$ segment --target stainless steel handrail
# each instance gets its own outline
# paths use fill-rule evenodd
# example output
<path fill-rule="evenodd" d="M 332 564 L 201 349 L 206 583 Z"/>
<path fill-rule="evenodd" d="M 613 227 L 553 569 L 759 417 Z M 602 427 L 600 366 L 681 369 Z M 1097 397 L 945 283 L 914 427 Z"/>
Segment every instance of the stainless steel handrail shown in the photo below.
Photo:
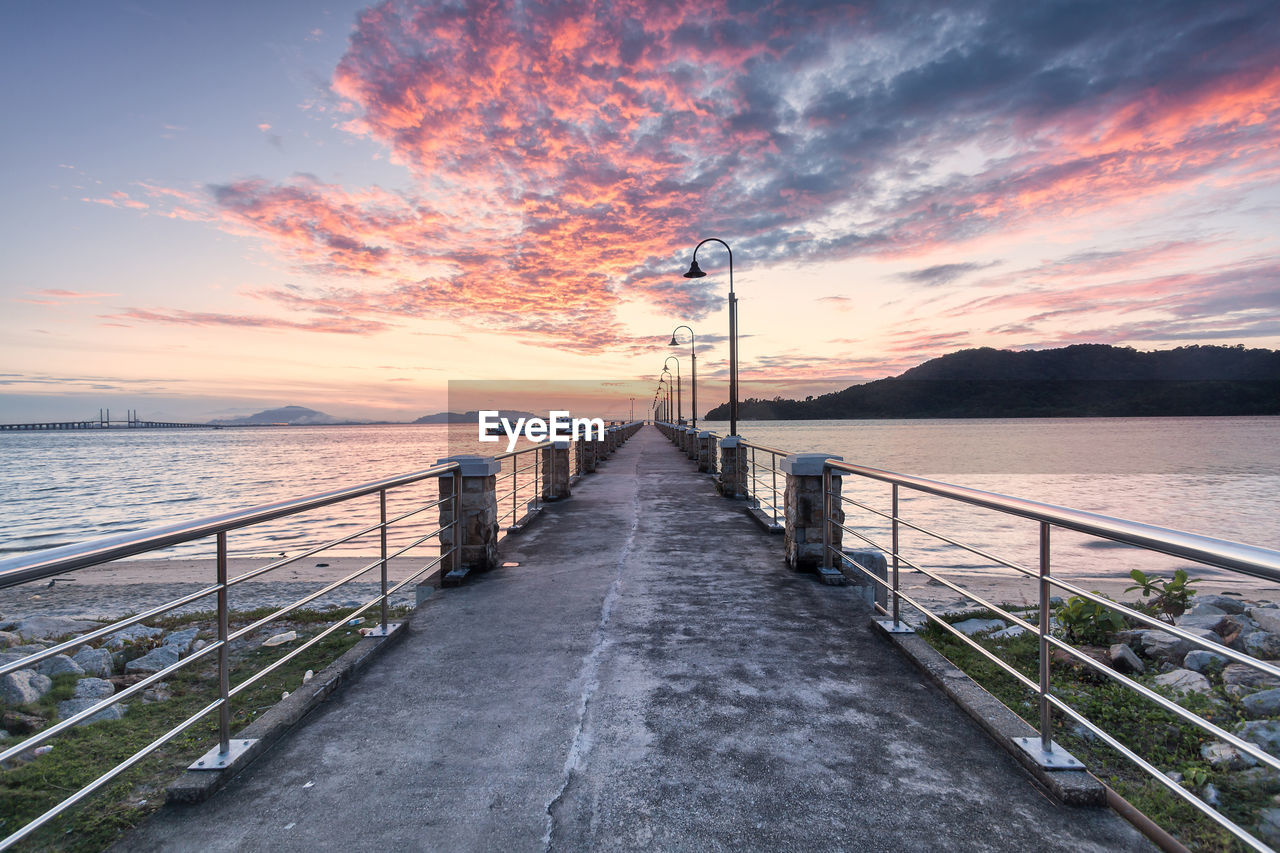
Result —
<path fill-rule="evenodd" d="M 1051 649 L 1127 688 L 1171 714 L 1272 769 L 1280 771 L 1280 759 L 1140 683 L 1100 663 L 1051 633 L 1049 617 L 1051 590 L 1055 587 L 1106 607 L 1139 624 L 1162 631 L 1272 677 L 1280 677 L 1280 664 L 1262 661 L 1053 576 L 1051 572 L 1051 530 L 1056 527 L 1267 580 L 1280 582 L 1280 551 L 1210 537 L 843 462 L 827 458 L 823 470 L 823 565 L 829 567 L 837 560 L 858 569 L 892 596 L 892 611 L 875 604 L 877 611 L 892 614 L 894 627 L 898 627 L 900 601 L 905 601 L 1039 697 L 1040 751 L 1050 757 L 1057 748 L 1052 744 L 1053 711 L 1059 711 L 1105 741 L 1163 786 L 1254 850 L 1271 849 L 1207 802 L 1169 779 L 1166 775 L 1053 693 L 1050 678 Z M 1037 571 L 902 518 L 899 507 L 900 487 L 1035 521 L 1039 527 L 1040 563 Z M 904 526 L 1038 580 L 1037 626 L 900 553 L 899 526 Z M 1025 675 L 899 588 L 899 564 L 904 564 L 1026 630 L 1039 640 L 1039 681 Z M 887 513 L 832 490 L 832 475 L 837 473 L 855 475 L 891 484 L 892 510 Z M 892 558 L 892 577 L 882 578 L 833 545 L 833 528 L 855 537 Z M 837 501 L 841 507 L 854 506 L 890 522 L 892 542 L 887 545 L 853 529 L 831 513 Z"/>
<path fill-rule="evenodd" d="M 426 470 L 184 522 L 6 558 L 0 561 L 0 589 L 211 536 L 216 537 L 217 583 L 3 665 L 2 674 L 30 667 L 39 661 L 215 594 L 218 638 L 201 649 L 1 751 L 0 762 L 26 753 L 105 709 L 134 696 L 173 673 L 215 655 L 217 660 L 218 699 L 0 840 L 0 850 L 9 848 L 81 801 L 212 712 L 218 711 L 218 755 L 230 756 L 230 699 L 346 625 L 349 614 L 232 687 L 228 649 L 233 641 L 320 598 L 376 568 L 381 568 L 380 592 L 354 610 L 355 615 L 380 605 L 382 635 L 388 634 L 387 605 L 389 596 L 452 558 L 453 568 L 458 569 L 461 549 L 457 540 L 461 484 L 460 467 L 456 462 L 438 465 Z M 379 521 L 288 558 L 274 561 L 233 578 L 228 577 L 227 532 L 377 493 Z M 232 633 L 229 627 L 228 591 L 237 583 L 374 532 L 379 532 L 379 558 Z M 453 480 L 449 495 L 388 518 L 387 491 L 444 476 Z M 413 534 L 413 540 L 392 552 L 388 548 L 387 528 L 419 513 L 452 504 L 449 519 L 430 532 Z M 432 539 L 440 542 L 438 556 L 389 587 L 387 563 Z M 446 548 L 442 535 L 452 529 L 454 541 Z"/>
<path fill-rule="evenodd" d="M 391 477 L 354 486 L 131 533 L 126 533 L 0 559 L 0 589 L 171 546 L 263 522 L 331 505 L 358 497 L 440 476 L 457 470 L 457 463 L 448 463 L 411 474 Z"/>

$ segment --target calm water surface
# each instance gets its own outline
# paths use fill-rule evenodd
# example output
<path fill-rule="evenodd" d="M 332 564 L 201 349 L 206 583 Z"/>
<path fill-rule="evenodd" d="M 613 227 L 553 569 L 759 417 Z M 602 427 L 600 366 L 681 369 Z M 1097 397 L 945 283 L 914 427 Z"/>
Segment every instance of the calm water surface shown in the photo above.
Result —
<path fill-rule="evenodd" d="M 739 430 L 748 440 L 794 452 L 825 451 L 860 464 L 1280 549 L 1280 418 L 1168 418 L 1164 419 L 1068 419 L 742 422 Z M 425 468 L 450 453 L 449 428 L 444 426 L 373 426 L 224 430 L 13 433 L 0 435 L 0 554 L 35 550 L 303 495 Z M 928 497 L 904 499 L 904 515 L 1010 558 L 1035 564 L 1035 524 Z M 306 523 L 283 521 L 232 534 L 232 551 L 239 554 L 277 554 L 318 542 L 322 531 L 370 523 L 376 516 L 376 498 L 358 519 L 331 507 L 308 515 Z M 1060 533 L 1055 540 L 1055 571 L 1078 577 L 1124 574 L 1133 565 L 1162 570 L 1169 561 Z M 913 548 L 935 564 L 967 571 L 989 571 L 979 562 L 920 536 Z M 849 480 L 845 493 L 887 511 L 888 486 Z M 392 511 L 435 496 L 435 485 L 430 482 L 393 499 Z M 871 516 L 858 516 L 849 514 L 872 539 L 885 534 Z M 472 427 L 454 427 L 453 452 L 470 441 Z M 181 546 L 170 554 L 208 555 L 208 544 Z M 370 554 L 372 545 L 355 543 L 350 551 Z M 706 427 L 725 434 L 728 424 L 710 423 Z"/>

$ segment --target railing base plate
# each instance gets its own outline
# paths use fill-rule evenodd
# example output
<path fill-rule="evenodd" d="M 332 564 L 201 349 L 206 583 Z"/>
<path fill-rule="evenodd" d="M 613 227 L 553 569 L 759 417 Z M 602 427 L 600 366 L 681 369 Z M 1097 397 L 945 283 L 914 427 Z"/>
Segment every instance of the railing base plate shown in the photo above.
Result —
<path fill-rule="evenodd" d="M 915 629 L 904 621 L 899 620 L 897 624 L 891 619 L 886 620 L 875 620 L 877 625 L 887 633 L 894 634 L 910 634 L 915 633 Z"/>
<path fill-rule="evenodd" d="M 369 629 L 362 635 L 366 637 L 384 637 L 389 636 L 401 627 L 402 623 L 388 623 L 385 630 L 379 624 L 376 628 Z"/>
<path fill-rule="evenodd" d="M 223 770 L 232 765 L 251 747 L 257 743 L 257 739 L 230 739 L 229 744 L 229 750 L 225 753 L 220 751 L 220 744 L 214 747 L 190 765 L 188 769 L 193 771 L 206 770 Z"/>
<path fill-rule="evenodd" d="M 1013 739 L 1016 744 L 1036 762 L 1038 766 L 1046 770 L 1084 770 L 1085 765 L 1056 743 L 1051 743 L 1049 752 L 1043 751 L 1041 737 L 1022 737 Z"/>
<path fill-rule="evenodd" d="M 470 573 L 470 568 L 464 566 L 463 568 L 452 570 L 442 576 L 441 583 L 443 587 L 455 587 L 460 585 Z"/>
<path fill-rule="evenodd" d="M 821 583 L 828 585 L 842 585 L 846 583 L 847 579 L 845 575 L 838 569 L 831 567 L 820 566 L 815 570 Z"/>

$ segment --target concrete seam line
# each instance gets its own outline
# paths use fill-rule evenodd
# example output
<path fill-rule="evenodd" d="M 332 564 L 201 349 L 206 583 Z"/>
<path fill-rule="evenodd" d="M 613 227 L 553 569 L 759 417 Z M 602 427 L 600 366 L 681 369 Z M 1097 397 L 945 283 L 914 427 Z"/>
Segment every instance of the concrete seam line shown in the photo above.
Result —
<path fill-rule="evenodd" d="M 623 582 L 623 571 L 637 532 L 640 518 L 639 483 L 639 456 L 636 461 L 637 486 L 632 498 L 632 521 L 615 565 L 615 576 L 603 600 L 599 619 L 592 638 L 592 647 L 583 660 L 578 677 L 583 686 L 578 698 L 577 711 L 573 734 L 563 767 L 560 788 L 545 807 L 546 829 L 543 839 L 543 851 L 551 851 L 554 826 L 554 810 L 566 794 L 575 771 L 580 767 L 590 749 L 590 739 L 586 732 L 587 709 L 599 686 L 598 675 L 602 652 L 610 645 L 604 634 L 608 625 Z"/>

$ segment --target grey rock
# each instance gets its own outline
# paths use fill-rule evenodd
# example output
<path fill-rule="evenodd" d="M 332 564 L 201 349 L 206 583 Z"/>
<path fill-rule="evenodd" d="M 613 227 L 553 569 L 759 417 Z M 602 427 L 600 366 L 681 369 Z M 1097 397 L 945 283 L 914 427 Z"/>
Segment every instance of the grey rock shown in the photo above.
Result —
<path fill-rule="evenodd" d="M 953 627 L 965 634 L 971 636 L 979 633 L 999 630 L 1007 627 L 1007 623 L 1002 620 L 996 619 L 980 619 L 974 618 L 953 624 Z"/>
<path fill-rule="evenodd" d="M 57 702 L 57 711 L 60 719 L 65 719 L 89 708 L 98 703 L 98 699 L 71 699 Z M 82 725 L 111 720 L 117 720 L 123 717 L 126 706 L 117 703 L 109 706 L 81 721 L 78 725 Z"/>
<path fill-rule="evenodd" d="M 0 679 L 0 700 L 8 704 L 17 705 L 37 701 L 52 688 L 52 681 L 46 676 L 39 674 L 33 670 L 18 670 L 7 674 Z"/>
<path fill-rule="evenodd" d="M 21 638 L 17 634 L 7 631 L 0 631 L 0 648 L 5 648 L 21 643 Z"/>
<path fill-rule="evenodd" d="M 1280 609 L 1256 607 L 1251 607 L 1246 610 L 1247 615 L 1256 622 L 1260 630 L 1272 633 L 1280 633 Z"/>
<path fill-rule="evenodd" d="M 0 652 L 0 665 L 8 665 L 22 660 L 29 656 L 26 653 L 10 651 Z"/>
<path fill-rule="evenodd" d="M 1222 623 L 1226 614 L 1221 612 L 1189 612 L 1176 620 L 1176 625 L 1181 628 L 1198 628 L 1216 632 Z"/>
<path fill-rule="evenodd" d="M 59 654 L 41 661 L 37 667 L 37 672 L 51 677 L 65 673 L 71 673 L 77 676 L 85 675 L 84 670 L 72 659 L 63 654 Z"/>
<path fill-rule="evenodd" d="M 1223 741 L 1214 741 L 1203 745 L 1200 750 L 1201 755 L 1211 767 L 1217 770 L 1240 770 L 1257 765 L 1257 760 Z"/>
<path fill-rule="evenodd" d="M 1250 742 L 1255 744 L 1269 753 L 1280 755 L 1280 721 L 1268 720 L 1254 720 L 1240 723 L 1235 728 L 1233 733 Z"/>
<path fill-rule="evenodd" d="M 25 640 L 58 638 L 65 636 L 85 633 L 99 627 L 99 623 L 85 620 L 51 616 L 32 616 L 17 622 L 13 630 Z"/>
<path fill-rule="evenodd" d="M 1189 641 L 1160 630 L 1153 629 L 1142 632 L 1141 641 L 1143 653 L 1149 657 L 1157 660 L 1181 662 L 1187 653 L 1193 648 L 1193 644 Z"/>
<path fill-rule="evenodd" d="M 1280 808 L 1268 808 L 1262 810 L 1258 813 L 1259 821 L 1257 828 L 1257 836 L 1273 847 L 1280 846 Z"/>
<path fill-rule="evenodd" d="M 1264 631 L 1255 631 L 1244 636 L 1244 651 L 1252 656 L 1264 659 L 1274 659 L 1280 656 L 1280 635 Z"/>
<path fill-rule="evenodd" d="M 115 687 L 109 680 L 93 677 L 82 678 L 77 682 L 73 699 L 103 699 L 115 694 Z"/>
<path fill-rule="evenodd" d="M 126 627 L 114 632 L 107 637 L 104 646 L 111 650 L 119 650 L 126 645 L 157 638 L 164 634 L 163 629 L 139 624 Z"/>
<path fill-rule="evenodd" d="M 1280 688 L 1274 688 L 1245 696 L 1241 701 L 1246 713 L 1253 719 L 1268 717 L 1274 717 L 1280 714 Z"/>
<path fill-rule="evenodd" d="M 1175 670 L 1156 676 L 1154 682 L 1159 685 L 1167 687 L 1176 692 L 1185 693 L 1208 693 L 1212 686 L 1206 677 L 1199 673 L 1188 669 L 1175 669 Z"/>
<path fill-rule="evenodd" d="M 1203 606 L 1212 606 L 1228 614 L 1240 614 L 1245 612 L 1246 605 L 1240 599 L 1230 596 L 1214 594 L 1197 594 L 1192 600 L 1195 605 L 1192 610 L 1198 609 Z"/>
<path fill-rule="evenodd" d="M 992 639 L 1011 639 L 1026 633 L 1026 629 L 1019 625 L 1013 625 L 995 632 L 990 635 Z"/>
<path fill-rule="evenodd" d="M 86 674 L 102 678 L 108 677 L 114 672 L 113 657 L 109 650 L 101 648 L 90 648 L 86 647 L 79 650 L 72 658 L 83 670 Z"/>
<path fill-rule="evenodd" d="M 125 666 L 125 674 L 140 673 L 152 673 L 157 672 L 177 662 L 180 656 L 177 649 L 172 646 L 163 646 L 153 650 L 145 655 L 129 662 Z"/>
<path fill-rule="evenodd" d="M 1188 652 L 1184 659 L 1184 666 L 1188 669 L 1201 673 L 1213 672 L 1222 669 L 1226 664 L 1227 658 L 1219 654 L 1204 649 L 1197 649 Z"/>
<path fill-rule="evenodd" d="M 1221 797 L 1218 789 L 1211 783 L 1207 783 L 1201 791 L 1201 798 L 1209 805 L 1215 808 L 1219 806 Z"/>
<path fill-rule="evenodd" d="M 1141 660 L 1127 644 L 1118 643 L 1110 646 L 1109 651 L 1109 657 L 1113 668 L 1122 673 L 1129 674 L 1140 674 L 1145 672 L 1145 666 Z"/>
<path fill-rule="evenodd" d="M 1237 663 L 1230 663 L 1223 669 L 1222 676 L 1225 692 L 1230 696 L 1237 698 L 1262 689 L 1280 688 L 1280 679 L 1259 671 L 1248 665 Z"/>
<path fill-rule="evenodd" d="M 193 644 L 197 637 L 199 629 L 194 627 L 182 630 L 173 632 L 166 635 L 162 642 L 162 646 L 171 646 L 177 648 L 180 656 L 184 656 L 190 651 Z"/>

